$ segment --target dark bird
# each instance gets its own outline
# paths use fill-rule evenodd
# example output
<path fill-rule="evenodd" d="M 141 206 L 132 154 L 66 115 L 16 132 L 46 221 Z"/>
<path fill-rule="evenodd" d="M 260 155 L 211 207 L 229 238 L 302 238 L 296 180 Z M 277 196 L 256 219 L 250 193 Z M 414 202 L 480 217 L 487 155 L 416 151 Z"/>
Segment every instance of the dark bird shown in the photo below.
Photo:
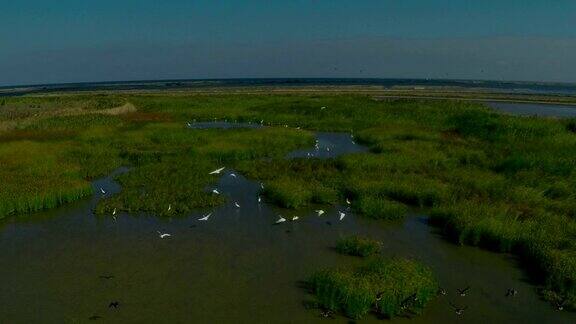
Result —
<path fill-rule="evenodd" d="M 454 310 L 457 315 L 462 315 L 465 309 L 466 311 L 467 307 L 468 306 L 463 307 L 459 307 L 452 303 L 450 303 L 450 305 Z"/>
<path fill-rule="evenodd" d="M 114 301 L 109 303 L 109 308 L 118 308 L 120 304 L 119 303 L 118 301 Z"/>
<path fill-rule="evenodd" d="M 564 299 L 561 301 L 557 301 L 556 304 L 557 310 L 560 311 L 564 310 L 564 306 L 566 302 L 566 300 Z"/>
<path fill-rule="evenodd" d="M 111 279 L 115 277 L 112 275 L 100 275 L 99 278 L 102 279 Z"/>
<path fill-rule="evenodd" d="M 460 296 L 464 297 L 470 289 L 469 285 L 468 287 L 467 287 L 463 289 L 457 289 L 458 292 Z"/>
<path fill-rule="evenodd" d="M 513 297 L 517 295 L 518 291 L 516 289 L 512 288 L 508 288 L 506 293 L 506 297 Z"/>
<path fill-rule="evenodd" d="M 102 317 L 98 315 L 94 315 L 88 318 L 88 319 L 92 321 L 95 320 L 102 319 Z"/>
<path fill-rule="evenodd" d="M 321 310 L 320 315 L 321 317 L 325 318 L 334 319 L 333 313 L 334 312 L 328 309 L 323 309 L 325 310 Z"/>

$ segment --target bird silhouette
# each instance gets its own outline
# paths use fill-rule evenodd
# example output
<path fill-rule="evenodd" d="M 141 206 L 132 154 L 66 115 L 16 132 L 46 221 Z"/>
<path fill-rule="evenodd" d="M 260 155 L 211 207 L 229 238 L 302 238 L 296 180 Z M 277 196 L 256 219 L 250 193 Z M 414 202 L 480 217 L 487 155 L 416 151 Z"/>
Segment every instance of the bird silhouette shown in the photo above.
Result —
<path fill-rule="evenodd" d="M 512 288 L 508 288 L 506 293 L 506 297 L 513 297 L 517 295 L 518 291 L 516 289 Z"/>
<path fill-rule="evenodd" d="M 115 309 L 119 307 L 120 305 L 121 304 L 117 301 L 113 301 L 109 303 L 109 308 L 115 308 Z"/>
<path fill-rule="evenodd" d="M 466 288 L 462 289 L 457 289 L 458 292 L 460 296 L 464 297 L 470 289 L 470 288 L 468 285 Z"/>
<path fill-rule="evenodd" d="M 114 278 L 114 275 L 100 275 L 99 278 L 104 279 L 108 279 L 106 280 Z"/>
<path fill-rule="evenodd" d="M 457 315 L 462 315 L 463 313 L 467 308 L 467 306 L 461 307 L 459 307 L 452 303 L 449 303 L 450 305 L 453 309 Z"/>

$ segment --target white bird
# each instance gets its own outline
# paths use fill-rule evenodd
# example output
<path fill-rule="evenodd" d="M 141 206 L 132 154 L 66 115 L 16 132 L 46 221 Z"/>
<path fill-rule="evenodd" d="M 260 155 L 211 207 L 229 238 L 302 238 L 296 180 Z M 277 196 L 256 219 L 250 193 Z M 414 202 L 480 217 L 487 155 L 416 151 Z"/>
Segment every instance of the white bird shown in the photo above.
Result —
<path fill-rule="evenodd" d="M 320 216 L 323 214 L 324 214 L 324 210 L 316 210 L 317 215 Z"/>
<path fill-rule="evenodd" d="M 234 203 L 235 207 L 240 208 L 240 204 L 239 206 L 238 202 L 236 202 Z"/>
<path fill-rule="evenodd" d="M 169 204 L 168 209 L 166 210 L 171 211 L 172 207 L 171 209 L 171 204 Z"/>
<path fill-rule="evenodd" d="M 230 173 L 230 176 L 235 178 L 238 176 L 236 174 L 232 173 Z"/>
<path fill-rule="evenodd" d="M 260 188 L 263 189 L 264 189 L 264 187 L 263 183 L 260 183 Z"/>
<path fill-rule="evenodd" d="M 299 219 L 299 217 L 297 216 L 293 216 L 292 219 L 292 221 L 295 221 Z"/>
<path fill-rule="evenodd" d="M 345 213 L 340 211 L 339 214 L 340 217 L 339 220 L 342 221 L 346 215 Z"/>
<path fill-rule="evenodd" d="M 212 214 L 213 213 L 209 213 L 209 214 L 203 216 L 203 217 L 198 219 L 198 221 L 207 221 Z"/>
<path fill-rule="evenodd" d="M 187 122 L 187 125 L 189 128 L 192 127 L 191 123 Z"/>
<path fill-rule="evenodd" d="M 327 107 L 323 106 L 322 105 L 321 110 L 323 110 Z"/>
<path fill-rule="evenodd" d="M 351 204 L 350 200 L 347 198 L 346 197 L 346 202 L 349 206 Z"/>
<path fill-rule="evenodd" d="M 262 202 L 261 201 L 261 197 L 259 195 L 258 197 L 258 203 Z"/>
<path fill-rule="evenodd" d="M 213 193 L 218 195 L 219 194 L 220 194 L 218 190 L 217 189 L 213 189 L 212 192 Z"/>
<path fill-rule="evenodd" d="M 280 217 L 276 222 L 276 224 L 282 223 L 286 221 L 286 219 L 281 216 L 278 217 Z"/>
<path fill-rule="evenodd" d="M 225 169 L 225 167 L 224 167 L 217 169 L 209 173 L 210 174 L 221 174 L 219 173 Z"/>
<path fill-rule="evenodd" d="M 264 120 L 261 120 L 260 122 L 261 126 L 264 122 Z"/>
<path fill-rule="evenodd" d="M 158 233 L 160 238 L 162 239 L 166 238 L 171 237 L 171 234 L 166 233 L 162 233 L 158 231 L 156 232 Z"/>
<path fill-rule="evenodd" d="M 106 194 L 106 191 L 102 188 L 100 186 L 100 190 L 103 195 Z"/>
<path fill-rule="evenodd" d="M 117 208 L 115 208 L 112 213 L 113 216 L 116 215 L 116 211 L 117 213 L 116 209 Z"/>

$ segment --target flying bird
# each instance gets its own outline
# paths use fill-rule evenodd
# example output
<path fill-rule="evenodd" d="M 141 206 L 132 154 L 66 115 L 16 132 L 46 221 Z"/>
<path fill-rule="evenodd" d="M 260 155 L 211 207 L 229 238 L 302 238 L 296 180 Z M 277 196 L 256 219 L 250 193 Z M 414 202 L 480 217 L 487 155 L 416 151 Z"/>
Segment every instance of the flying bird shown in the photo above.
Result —
<path fill-rule="evenodd" d="M 450 303 L 450 305 L 454 310 L 457 315 L 462 315 L 464 311 L 465 310 L 467 309 L 466 305 L 465 307 L 459 307 L 452 303 Z"/>
<path fill-rule="evenodd" d="M 324 210 L 316 210 L 317 215 L 320 216 L 324 214 Z"/>
<path fill-rule="evenodd" d="M 239 206 L 238 202 L 236 202 L 234 203 L 235 207 L 240 208 L 240 204 Z"/>
<path fill-rule="evenodd" d="M 213 193 L 218 195 L 219 194 L 220 194 L 218 190 L 217 189 L 213 189 L 212 192 Z"/>
<path fill-rule="evenodd" d="M 101 187 L 100 186 L 100 190 L 103 195 L 107 194 L 106 193 L 106 191 Z"/>
<path fill-rule="evenodd" d="M 210 214 L 205 215 L 201 218 L 197 219 L 200 221 L 207 221 L 212 214 L 213 213 L 208 213 Z"/>
<path fill-rule="evenodd" d="M 235 178 L 238 176 L 234 173 L 230 173 L 230 176 Z"/>
<path fill-rule="evenodd" d="M 112 213 L 113 216 L 115 216 L 117 212 L 116 208 L 115 207 Z"/>
<path fill-rule="evenodd" d="M 340 211 L 339 214 L 339 220 L 342 221 L 346 215 L 345 213 Z"/>
<path fill-rule="evenodd" d="M 118 301 L 114 301 L 109 303 L 109 308 L 118 308 L 120 304 L 119 303 Z"/>
<path fill-rule="evenodd" d="M 282 223 L 286 221 L 286 219 L 281 216 L 279 216 L 279 218 L 276 222 L 276 224 Z"/>
<path fill-rule="evenodd" d="M 299 219 L 299 217 L 297 216 L 293 216 L 292 219 L 292 221 L 295 221 Z"/>
<path fill-rule="evenodd" d="M 171 204 L 169 204 L 167 211 L 171 211 L 172 207 L 171 208 Z"/>
<path fill-rule="evenodd" d="M 257 201 L 258 199 L 258 203 L 260 203 L 262 199 L 261 198 L 259 195 Z"/>
<path fill-rule="evenodd" d="M 470 288 L 468 285 L 466 288 L 462 289 L 457 289 L 458 292 L 460 296 L 464 297 L 470 289 Z"/>
<path fill-rule="evenodd" d="M 162 233 L 158 231 L 156 232 L 158 233 L 160 238 L 162 239 L 171 237 L 171 234 L 166 233 Z"/>
<path fill-rule="evenodd" d="M 512 288 L 508 288 L 506 293 L 506 297 L 513 297 L 517 295 L 518 291 L 516 289 Z"/>
<path fill-rule="evenodd" d="M 351 203 L 351 201 L 347 198 L 346 197 L 346 202 L 349 206 Z"/>
<path fill-rule="evenodd" d="M 217 169 L 209 173 L 210 174 L 221 174 L 219 173 L 225 169 L 225 167 L 224 167 Z"/>
<path fill-rule="evenodd" d="M 322 106 L 321 109 L 322 110 L 326 109 L 326 107 L 324 106 Z"/>

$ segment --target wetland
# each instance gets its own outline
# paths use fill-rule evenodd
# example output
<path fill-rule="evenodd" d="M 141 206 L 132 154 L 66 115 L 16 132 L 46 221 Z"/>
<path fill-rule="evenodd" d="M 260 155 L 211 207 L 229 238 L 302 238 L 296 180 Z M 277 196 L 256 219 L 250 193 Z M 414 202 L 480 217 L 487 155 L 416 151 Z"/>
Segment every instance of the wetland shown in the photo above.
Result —
<path fill-rule="evenodd" d="M 375 100 L 368 95 L 300 94 L 142 94 L 114 93 L 34 95 L 2 99 L 0 110 L 0 276 L 2 280 L 0 321 L 9 323 L 102 321 L 109 322 L 264 322 L 285 323 L 359 320 L 426 323 L 433 322 L 574 322 L 576 301 L 576 192 L 576 128 L 574 119 L 502 114 L 481 103 L 448 100 L 396 99 Z"/>

